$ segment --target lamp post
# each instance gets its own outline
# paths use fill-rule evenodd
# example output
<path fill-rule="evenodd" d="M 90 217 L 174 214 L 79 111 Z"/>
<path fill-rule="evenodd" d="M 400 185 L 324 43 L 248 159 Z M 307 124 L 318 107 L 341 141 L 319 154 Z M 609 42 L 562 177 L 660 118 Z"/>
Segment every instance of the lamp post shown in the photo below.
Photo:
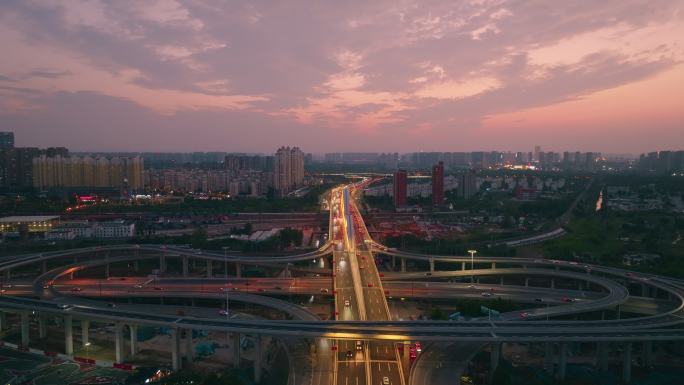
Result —
<path fill-rule="evenodd" d="M 226 283 L 224 289 L 225 289 L 226 297 L 226 318 L 228 321 L 229 317 L 229 296 L 228 277 L 228 273 L 227 252 L 227 247 L 223 247 L 224 255 L 224 272 L 226 280 Z"/>
<path fill-rule="evenodd" d="M 474 267 L 474 254 L 478 252 L 477 251 L 472 249 L 467 251 L 470 253 L 471 259 L 471 284 L 475 283 L 474 282 L 474 272 L 473 274 Z"/>

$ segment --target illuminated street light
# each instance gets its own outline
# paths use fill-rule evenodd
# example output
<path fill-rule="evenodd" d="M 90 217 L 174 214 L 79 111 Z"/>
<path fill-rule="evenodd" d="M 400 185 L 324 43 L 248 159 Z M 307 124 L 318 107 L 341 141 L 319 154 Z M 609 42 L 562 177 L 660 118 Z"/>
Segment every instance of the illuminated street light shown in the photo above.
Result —
<path fill-rule="evenodd" d="M 474 282 L 474 272 L 473 274 L 474 267 L 474 254 L 478 252 L 477 251 L 472 249 L 467 251 L 470 253 L 471 259 L 471 284 L 475 283 Z"/>
<path fill-rule="evenodd" d="M 92 344 L 89 342 L 87 342 L 83 345 L 85 346 L 86 354 L 86 360 L 89 360 L 89 346 Z"/>

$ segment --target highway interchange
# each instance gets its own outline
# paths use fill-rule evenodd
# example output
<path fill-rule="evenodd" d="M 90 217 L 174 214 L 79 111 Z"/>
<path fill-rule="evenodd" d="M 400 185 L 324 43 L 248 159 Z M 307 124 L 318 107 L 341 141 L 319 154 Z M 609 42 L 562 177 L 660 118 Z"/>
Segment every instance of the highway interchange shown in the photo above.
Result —
<path fill-rule="evenodd" d="M 667 341 L 684 339 L 683 281 L 651 275 L 636 274 L 620 269 L 541 259 L 486 257 L 427 256 L 390 249 L 371 240 L 353 198 L 364 186 L 359 184 L 334 189 L 330 194 L 330 223 L 327 243 L 317 250 L 299 255 L 261 256 L 229 255 L 161 245 L 119 245 L 8 257 L 0 261 L 0 268 L 9 279 L 13 271 L 26 266 L 42 266 L 43 273 L 31 281 L 4 290 L 0 300 L 0 310 L 9 313 L 32 311 L 95 321 L 169 327 L 175 330 L 201 329 L 313 341 L 319 348 L 312 368 L 303 369 L 291 363 L 291 382 L 313 384 L 438 384 L 459 377 L 465 363 L 486 344 L 499 344 L 503 342 L 536 342 Z M 537 296 L 543 296 L 547 305 L 519 312 L 502 314 L 500 318 L 462 321 L 398 321 L 392 318 L 387 297 L 428 298 L 478 298 L 484 291 L 525 303 L 532 303 Z M 133 296 L 148 297 L 223 298 L 227 289 L 232 300 L 252 303 L 282 311 L 290 316 L 287 320 L 229 319 L 218 316 L 205 318 L 181 315 L 149 314 L 140 306 L 110 308 L 105 301 L 84 298 Z M 116 281 L 65 278 L 76 271 L 109 264 L 158 258 L 162 275 L 153 285 L 142 277 Z M 321 258 L 326 265 L 319 276 L 249 279 L 239 277 L 240 264 L 281 266 Z M 577 282 L 578 289 L 545 288 L 507 284 L 469 284 L 444 281 L 463 277 L 545 278 Z M 580 321 L 553 318 L 614 308 L 628 303 L 651 304 L 656 311 L 638 318 Z M 333 320 L 323 320 L 300 306 L 268 295 L 281 297 L 286 294 L 332 296 L 335 304 Z M 225 263 L 235 267 L 237 273 L 223 279 L 190 277 L 187 266 L 188 259 Z M 403 267 L 407 259 L 429 264 L 429 271 L 380 272 L 375 260 L 380 256 L 400 259 Z M 183 278 L 164 278 L 163 273 L 166 258 L 180 258 L 183 266 Z M 408 359 L 409 346 L 414 340 L 429 344 L 416 359 Z M 46 269 L 46 261 L 63 261 L 71 258 L 75 260 L 52 269 Z M 630 296 L 629 285 L 642 288 L 646 295 Z M 563 298 L 579 298 L 568 303 Z"/>

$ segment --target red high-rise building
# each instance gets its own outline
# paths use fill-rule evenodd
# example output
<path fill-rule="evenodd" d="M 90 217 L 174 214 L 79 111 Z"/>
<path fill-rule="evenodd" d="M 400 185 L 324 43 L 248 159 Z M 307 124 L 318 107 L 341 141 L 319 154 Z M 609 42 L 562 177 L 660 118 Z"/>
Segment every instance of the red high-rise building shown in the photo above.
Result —
<path fill-rule="evenodd" d="M 395 207 L 407 206 L 407 174 L 406 170 L 397 170 L 394 175 L 394 187 L 393 191 L 394 197 L 394 203 Z"/>
<path fill-rule="evenodd" d="M 432 171 L 432 202 L 434 206 L 441 205 L 444 201 L 444 165 L 441 160 L 438 164 L 433 166 Z"/>

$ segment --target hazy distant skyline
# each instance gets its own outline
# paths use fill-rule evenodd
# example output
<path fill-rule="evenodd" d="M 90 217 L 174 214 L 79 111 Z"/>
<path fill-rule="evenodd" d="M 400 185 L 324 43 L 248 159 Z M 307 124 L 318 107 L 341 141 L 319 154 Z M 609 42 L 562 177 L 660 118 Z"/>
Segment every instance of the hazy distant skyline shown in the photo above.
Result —
<path fill-rule="evenodd" d="M 272 153 L 280 145 L 296 145 L 311 153 L 508 150 L 530 152 L 535 144 L 552 151 L 601 151 L 607 153 L 629 153 L 684 148 L 684 1 L 570 0 L 561 2 L 486 0 L 458 1 L 255 1 L 251 2 L 173 1 L 9 1 L 0 2 L 0 131 L 15 131 L 17 146 L 65 146 L 74 151 L 135 151 L 168 152 L 216 151 Z"/>

